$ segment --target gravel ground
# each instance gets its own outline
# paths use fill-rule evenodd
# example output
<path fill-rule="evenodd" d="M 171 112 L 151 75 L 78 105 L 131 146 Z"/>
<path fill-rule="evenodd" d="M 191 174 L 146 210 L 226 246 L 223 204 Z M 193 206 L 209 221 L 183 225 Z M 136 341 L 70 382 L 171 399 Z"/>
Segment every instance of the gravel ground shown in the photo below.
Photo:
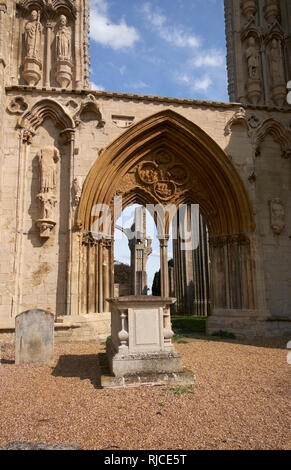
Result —
<path fill-rule="evenodd" d="M 187 339 L 187 344 L 175 344 L 176 349 L 181 353 L 185 366 L 196 373 L 196 382 L 192 390 L 172 390 L 168 387 L 147 387 L 120 389 L 101 389 L 97 387 L 100 370 L 98 363 L 104 359 L 104 346 L 91 343 L 56 345 L 55 350 L 55 367 L 15 366 L 13 345 L 2 345 L 2 362 L 0 366 L 0 447 L 11 441 L 33 441 L 79 445 L 86 449 L 291 449 L 290 428 L 290 382 L 291 366 L 287 364 L 286 340 L 260 341 L 250 344 L 234 341 L 199 337 Z"/>

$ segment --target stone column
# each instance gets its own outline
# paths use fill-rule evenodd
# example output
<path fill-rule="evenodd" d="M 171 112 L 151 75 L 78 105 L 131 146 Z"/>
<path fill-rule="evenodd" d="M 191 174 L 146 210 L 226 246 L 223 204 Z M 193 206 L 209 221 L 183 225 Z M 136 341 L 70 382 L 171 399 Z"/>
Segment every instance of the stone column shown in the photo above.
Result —
<path fill-rule="evenodd" d="M 49 87 L 50 86 L 50 82 L 51 62 L 51 39 L 52 23 L 49 21 L 47 21 L 46 26 L 46 62 L 45 81 L 45 87 Z"/>
<path fill-rule="evenodd" d="M 161 283 L 161 296 L 164 297 L 168 297 L 169 295 L 168 265 L 168 244 L 169 236 L 164 237 L 166 238 L 161 238 L 159 239 L 160 245 L 160 261 Z"/>

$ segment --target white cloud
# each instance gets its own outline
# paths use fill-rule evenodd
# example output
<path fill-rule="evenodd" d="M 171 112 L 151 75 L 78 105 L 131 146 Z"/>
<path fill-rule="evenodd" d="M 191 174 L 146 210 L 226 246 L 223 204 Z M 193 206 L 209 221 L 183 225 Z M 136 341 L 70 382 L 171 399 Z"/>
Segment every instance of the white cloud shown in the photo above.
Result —
<path fill-rule="evenodd" d="M 126 87 L 137 90 L 138 89 L 148 88 L 150 86 L 144 82 L 140 80 L 141 81 L 132 82 L 126 85 Z"/>
<path fill-rule="evenodd" d="M 186 47 L 195 48 L 200 45 L 200 41 L 198 37 L 183 30 L 183 28 L 179 26 L 168 26 L 166 17 L 161 10 L 157 8 L 155 10 L 151 3 L 147 2 L 142 6 L 142 11 L 145 15 L 146 19 L 152 26 L 157 32 L 161 38 L 168 42 L 173 44 L 178 47 Z"/>
<path fill-rule="evenodd" d="M 183 84 L 187 86 L 192 92 L 196 91 L 205 93 L 213 83 L 211 77 L 208 75 L 203 75 L 205 76 L 199 78 L 195 75 L 183 72 L 183 73 L 174 75 L 174 79 L 178 82 Z"/>
<path fill-rule="evenodd" d="M 90 35 L 93 40 L 105 46 L 113 48 L 115 50 L 131 47 L 139 40 L 139 32 L 132 26 L 128 26 L 123 18 L 119 23 L 113 23 L 108 16 L 108 3 L 104 0 L 93 0 L 91 7 Z"/>
<path fill-rule="evenodd" d="M 212 83 L 212 81 L 209 75 L 205 75 L 205 76 L 199 79 L 195 80 L 193 86 L 194 90 L 206 92 L 209 88 Z"/>
<path fill-rule="evenodd" d="M 190 66 L 195 67 L 218 67 L 225 66 L 225 55 L 223 51 L 215 49 L 212 49 L 208 51 L 207 50 L 199 52 L 189 63 Z"/>
<path fill-rule="evenodd" d="M 96 84 L 93 82 L 91 82 L 92 90 L 100 91 L 104 91 L 106 89 L 101 85 Z"/>

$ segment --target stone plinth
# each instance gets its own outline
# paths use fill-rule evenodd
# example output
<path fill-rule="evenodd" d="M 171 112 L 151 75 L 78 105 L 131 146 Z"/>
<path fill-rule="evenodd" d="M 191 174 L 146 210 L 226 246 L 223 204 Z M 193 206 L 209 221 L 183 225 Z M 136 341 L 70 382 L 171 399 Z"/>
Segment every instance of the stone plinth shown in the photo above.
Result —
<path fill-rule="evenodd" d="M 15 321 L 15 364 L 52 364 L 54 360 L 54 316 L 52 313 L 42 310 L 34 309 L 36 310 L 29 310 L 16 316 Z"/>
<path fill-rule="evenodd" d="M 192 373 L 184 369 L 180 355 L 174 349 L 171 339 L 173 335 L 170 318 L 170 307 L 177 299 L 151 296 L 130 296 L 109 299 L 111 314 L 111 336 L 107 342 L 107 354 L 112 377 L 102 377 L 102 386 L 119 386 L 149 384 L 161 384 L 166 382 L 193 383 L 194 377 Z"/>

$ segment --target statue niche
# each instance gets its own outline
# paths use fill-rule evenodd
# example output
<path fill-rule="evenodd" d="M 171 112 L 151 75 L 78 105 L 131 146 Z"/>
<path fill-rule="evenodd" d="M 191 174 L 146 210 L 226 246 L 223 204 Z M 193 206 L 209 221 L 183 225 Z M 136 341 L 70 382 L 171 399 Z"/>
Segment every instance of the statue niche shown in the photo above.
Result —
<path fill-rule="evenodd" d="M 41 44 L 43 28 L 40 21 L 40 12 L 35 10 L 31 11 L 31 19 L 26 23 L 25 28 L 25 56 L 23 66 L 23 77 L 26 82 L 29 86 L 34 86 L 38 83 L 41 78 L 42 63 L 41 60 Z"/>
<path fill-rule="evenodd" d="M 65 15 L 61 15 L 59 19 L 58 28 L 56 35 L 56 59 L 57 57 L 56 66 L 57 67 L 56 74 L 56 79 L 59 84 L 62 88 L 67 88 L 72 80 L 72 69 L 73 65 L 72 60 L 72 33 L 71 29 L 67 24 L 67 19 Z"/>
<path fill-rule="evenodd" d="M 37 220 L 36 224 L 40 231 L 40 236 L 43 238 L 50 238 L 51 231 L 56 224 L 54 211 L 57 201 L 57 184 L 58 168 L 57 164 L 60 158 L 60 154 L 57 148 L 52 146 L 48 146 L 39 151 L 37 155 L 38 159 L 40 176 L 40 192 L 37 196 L 37 198 L 41 203 L 41 212 L 40 219 Z"/>
<path fill-rule="evenodd" d="M 272 97 L 274 101 L 277 106 L 281 106 L 285 103 L 286 93 L 286 83 L 284 73 L 284 64 L 281 45 L 279 41 L 275 38 L 271 41 L 271 46 L 269 56 L 270 72 L 272 80 Z"/>
<path fill-rule="evenodd" d="M 248 46 L 245 54 L 247 63 L 248 71 L 248 76 L 247 89 L 249 101 L 253 104 L 257 104 L 261 97 L 261 67 L 259 50 L 257 46 L 255 37 L 251 36 L 248 39 Z"/>

